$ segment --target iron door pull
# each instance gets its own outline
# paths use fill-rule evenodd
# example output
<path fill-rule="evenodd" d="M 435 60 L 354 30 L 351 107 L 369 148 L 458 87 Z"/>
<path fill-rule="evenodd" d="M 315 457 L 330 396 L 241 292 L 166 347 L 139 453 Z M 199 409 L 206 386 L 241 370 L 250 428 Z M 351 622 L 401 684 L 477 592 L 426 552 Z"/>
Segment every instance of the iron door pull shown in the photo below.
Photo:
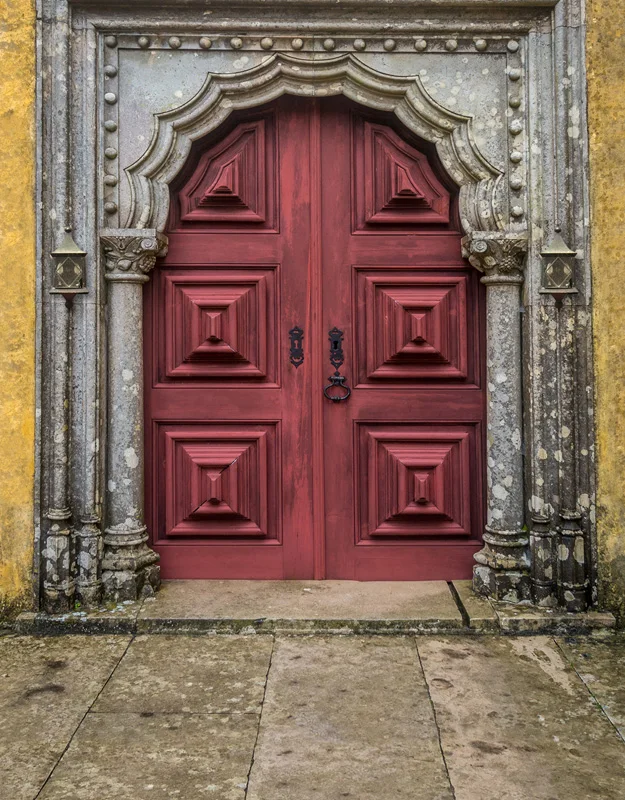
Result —
<path fill-rule="evenodd" d="M 342 345 L 344 332 L 335 327 L 329 331 L 330 353 L 329 358 L 331 365 L 335 368 L 335 372 L 327 379 L 331 382 L 324 387 L 323 391 L 326 398 L 334 402 L 339 402 L 347 400 L 351 394 L 351 389 L 346 383 L 346 377 L 340 374 L 339 369 L 342 365 L 344 361 L 344 357 Z M 342 391 L 342 394 L 330 394 L 329 391 L 335 387 Z"/>

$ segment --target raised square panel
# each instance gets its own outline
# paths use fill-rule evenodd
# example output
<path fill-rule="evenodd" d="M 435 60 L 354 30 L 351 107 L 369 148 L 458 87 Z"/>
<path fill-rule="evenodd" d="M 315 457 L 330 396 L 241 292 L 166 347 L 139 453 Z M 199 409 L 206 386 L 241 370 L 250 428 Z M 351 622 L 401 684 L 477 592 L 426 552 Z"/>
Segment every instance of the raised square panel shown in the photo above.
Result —
<path fill-rule="evenodd" d="M 389 126 L 367 120 L 357 115 L 353 117 L 352 127 L 354 159 L 353 204 L 354 230 L 380 233 L 389 228 L 394 231 L 411 233 L 415 226 L 437 224 L 447 225 L 450 221 L 450 194 L 436 176 L 425 155 L 404 140 Z"/>
<path fill-rule="evenodd" d="M 464 381 L 467 377 L 467 278 L 463 275 L 446 276 L 385 270 L 376 271 L 356 269 L 357 317 L 357 355 L 359 384 L 397 382 L 403 383 L 436 380 Z"/>
<path fill-rule="evenodd" d="M 277 306 L 275 268 L 231 268 L 189 272 L 175 271 L 162 273 L 165 347 L 165 376 L 170 379 L 194 378 L 233 381 L 276 383 L 276 348 Z"/>
<path fill-rule="evenodd" d="M 200 225 L 211 230 L 237 230 L 241 232 L 274 231 L 278 230 L 276 147 L 275 122 L 272 112 L 241 123 L 225 138 L 202 154 L 192 175 L 176 194 L 174 211 L 178 222 L 184 227 Z"/>
<path fill-rule="evenodd" d="M 164 535 L 168 537 L 223 537 L 279 539 L 279 482 L 276 423 L 251 424 L 241 423 L 199 425 L 160 425 L 158 431 L 159 463 L 164 466 L 157 476 L 157 497 L 163 497 Z"/>
<path fill-rule="evenodd" d="M 359 423 L 357 427 L 357 459 L 359 495 L 359 540 L 420 537 L 470 536 L 470 452 L 473 434 L 471 428 L 459 426 L 421 426 L 409 424 L 382 425 Z"/>

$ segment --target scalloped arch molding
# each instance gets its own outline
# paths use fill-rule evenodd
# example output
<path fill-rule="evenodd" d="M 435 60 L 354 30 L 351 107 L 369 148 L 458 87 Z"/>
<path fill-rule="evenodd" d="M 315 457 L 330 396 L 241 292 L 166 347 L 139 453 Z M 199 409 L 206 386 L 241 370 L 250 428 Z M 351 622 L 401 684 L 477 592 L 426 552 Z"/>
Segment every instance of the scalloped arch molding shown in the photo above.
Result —
<path fill-rule="evenodd" d="M 169 185 L 184 165 L 193 142 L 217 127 L 235 110 L 257 106 L 286 94 L 313 97 L 343 95 L 364 106 L 392 112 L 411 130 L 424 139 L 435 144 L 442 163 L 450 176 L 460 188 L 460 212 L 464 232 L 503 230 L 505 214 L 505 193 L 501 190 L 503 174 L 480 153 L 472 133 L 472 118 L 452 112 L 434 101 L 425 89 L 419 77 L 395 77 L 378 72 L 363 64 L 352 53 L 315 61 L 286 54 L 274 54 L 258 66 L 243 72 L 208 76 L 202 88 L 190 101 L 173 110 L 156 115 L 156 128 L 150 144 L 143 156 L 126 170 L 131 186 L 131 204 L 125 227 L 165 229 L 169 208 Z"/>

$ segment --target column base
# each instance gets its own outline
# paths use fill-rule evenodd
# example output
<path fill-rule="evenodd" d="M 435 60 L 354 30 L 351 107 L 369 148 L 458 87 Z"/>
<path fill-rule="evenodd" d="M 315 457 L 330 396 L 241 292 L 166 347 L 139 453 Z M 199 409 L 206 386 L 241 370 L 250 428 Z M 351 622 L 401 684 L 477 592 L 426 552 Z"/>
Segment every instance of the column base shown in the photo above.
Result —
<path fill-rule="evenodd" d="M 73 584 L 60 588 L 44 587 L 43 594 L 43 609 L 46 614 L 53 615 L 65 614 L 74 611 L 75 601 L 75 589 Z"/>
<path fill-rule="evenodd" d="M 69 508 L 51 508 L 45 517 L 53 523 L 45 535 L 44 544 L 41 553 L 41 566 L 43 581 L 43 607 L 45 612 L 49 614 L 61 614 L 70 612 L 74 610 L 75 597 L 75 579 L 74 534 L 70 523 L 71 515 Z"/>
<path fill-rule="evenodd" d="M 568 584 L 564 583 L 559 585 L 560 604 L 568 612 L 583 612 L 588 610 L 589 603 L 588 598 L 588 586 L 584 584 Z"/>
<path fill-rule="evenodd" d="M 99 519 L 95 517 L 82 518 L 82 528 L 75 532 L 76 547 L 75 547 L 77 567 L 76 572 L 76 599 L 84 609 L 95 608 L 102 604 L 102 593 L 101 566 L 103 558 L 103 538 L 99 525 Z"/>
<path fill-rule="evenodd" d="M 159 555 L 147 546 L 145 528 L 131 530 L 125 529 L 107 529 L 104 540 L 105 552 L 102 568 L 102 582 L 105 601 L 118 602 L 128 600 L 137 600 L 142 597 L 153 596 L 160 586 L 160 578 Z"/>
<path fill-rule="evenodd" d="M 492 600 L 511 603 L 518 603 L 531 601 L 531 582 L 529 572 L 522 570 L 505 570 L 479 564 L 476 564 L 473 569 L 473 589 L 476 594 L 488 597 Z"/>
<path fill-rule="evenodd" d="M 474 556 L 476 563 L 473 569 L 473 588 L 476 593 L 498 601 L 517 603 L 531 600 L 531 585 L 529 551 L 529 537 L 525 531 L 513 530 L 497 530 L 487 525 L 483 536 L 484 547 Z"/>
<path fill-rule="evenodd" d="M 153 596 L 160 586 L 160 568 L 157 564 L 153 564 L 137 571 L 119 570 L 103 570 L 103 592 L 105 601 L 120 602 L 128 600 L 135 601 L 143 597 Z"/>
<path fill-rule="evenodd" d="M 533 603 L 537 606 L 545 608 L 554 608 L 558 607 L 557 593 L 552 581 L 541 582 L 533 578 L 532 581 L 532 595 Z"/>

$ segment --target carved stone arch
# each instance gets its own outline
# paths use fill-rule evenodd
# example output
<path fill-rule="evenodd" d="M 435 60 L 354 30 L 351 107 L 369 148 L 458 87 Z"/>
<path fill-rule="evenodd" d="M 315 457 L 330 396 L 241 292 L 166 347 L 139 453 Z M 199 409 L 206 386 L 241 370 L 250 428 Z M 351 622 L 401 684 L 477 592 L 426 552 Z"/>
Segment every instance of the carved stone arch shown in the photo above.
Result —
<path fill-rule="evenodd" d="M 487 381 L 489 386 L 487 451 L 488 457 L 487 496 L 488 516 L 483 549 L 477 554 L 473 580 L 477 590 L 497 599 L 522 600 L 529 598 L 528 537 L 524 524 L 524 505 L 522 441 L 522 360 L 519 309 L 527 233 L 505 231 L 507 197 L 503 189 L 502 173 L 481 154 L 472 135 L 472 118 L 446 109 L 432 99 L 418 77 L 392 77 L 370 68 L 349 54 L 312 61 L 281 53 L 270 56 L 262 64 L 242 73 L 209 74 L 201 90 L 188 102 L 175 109 L 156 115 L 156 127 L 150 144 L 143 156 L 126 170 L 132 188 L 126 228 L 101 231 L 109 284 L 109 394 L 117 413 L 111 416 L 108 435 L 109 474 L 118 476 L 108 494 L 109 520 L 104 539 L 103 581 L 107 595 L 132 599 L 147 585 L 156 586 L 158 575 L 153 553 L 147 545 L 147 531 L 143 517 L 143 480 L 127 464 L 126 454 L 140 454 L 143 419 L 142 397 L 126 392 L 124 373 L 117 365 L 132 364 L 131 375 L 142 375 L 141 353 L 136 346 L 136 332 L 141 330 L 141 285 L 167 245 L 163 232 L 169 216 L 170 184 L 185 165 L 193 143 L 217 128 L 234 110 L 254 108 L 286 94 L 306 97 L 343 96 L 365 107 L 391 112 L 410 130 L 423 139 L 434 144 L 444 169 L 459 188 L 461 224 L 464 230 L 463 250 L 470 263 L 484 274 L 482 280 L 487 286 Z M 492 464 L 505 471 L 505 486 L 500 486 Z M 123 334 L 130 319 L 133 329 Z"/>
<path fill-rule="evenodd" d="M 313 97 L 343 95 L 366 107 L 392 112 L 412 131 L 425 140 L 434 143 L 443 166 L 460 189 L 460 216 L 465 233 L 503 230 L 506 198 L 502 186 L 502 173 L 480 153 L 472 134 L 472 117 L 450 111 L 436 102 L 425 89 L 419 77 L 390 76 L 364 65 L 355 55 L 347 54 L 314 61 L 280 53 L 270 56 L 260 65 L 243 72 L 208 76 L 202 88 L 191 100 L 175 109 L 156 115 L 156 127 L 150 144 L 143 156 L 126 170 L 131 185 L 131 198 L 126 227 L 164 230 L 169 212 L 169 185 L 185 163 L 193 142 L 217 128 L 234 110 L 255 107 L 285 94 Z"/>

